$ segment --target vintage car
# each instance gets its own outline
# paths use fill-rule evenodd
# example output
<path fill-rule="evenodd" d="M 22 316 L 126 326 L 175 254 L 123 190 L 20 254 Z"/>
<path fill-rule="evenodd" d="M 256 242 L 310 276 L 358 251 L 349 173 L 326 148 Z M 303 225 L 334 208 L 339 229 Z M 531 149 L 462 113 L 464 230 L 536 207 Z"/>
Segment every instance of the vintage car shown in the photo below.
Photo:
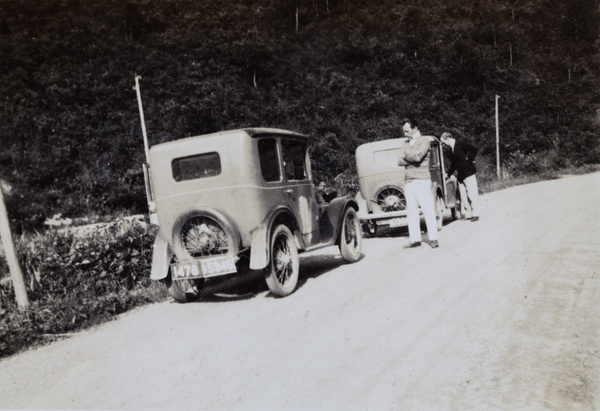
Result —
<path fill-rule="evenodd" d="M 276 296 L 286 296 L 296 289 L 299 270 L 299 253 L 333 245 L 338 245 L 344 261 L 355 262 L 361 257 L 362 232 L 357 213 L 359 204 L 351 197 L 338 197 L 334 190 L 319 191 L 312 182 L 308 137 L 294 132 L 267 128 L 249 128 L 187 138 L 152 146 L 148 151 L 149 162 L 144 168 L 151 218 L 160 226 L 153 249 L 151 279 L 164 281 L 172 298 L 181 303 L 198 298 L 206 282 L 252 273 L 264 275 L 270 291 Z"/>
<path fill-rule="evenodd" d="M 363 144 L 357 147 L 355 154 L 360 193 L 357 197 L 361 206 L 359 216 L 365 234 L 373 236 L 382 231 L 407 225 L 406 200 L 404 194 L 404 167 L 398 166 L 399 151 L 406 138 L 397 138 Z M 449 208 L 453 218 L 458 218 L 460 211 L 460 198 L 457 191 L 457 183 L 454 177 L 446 178 L 446 168 L 442 143 L 435 136 L 426 136 L 430 141 L 430 170 L 433 196 L 436 201 L 436 212 L 438 229 L 442 229 L 444 212 Z"/>

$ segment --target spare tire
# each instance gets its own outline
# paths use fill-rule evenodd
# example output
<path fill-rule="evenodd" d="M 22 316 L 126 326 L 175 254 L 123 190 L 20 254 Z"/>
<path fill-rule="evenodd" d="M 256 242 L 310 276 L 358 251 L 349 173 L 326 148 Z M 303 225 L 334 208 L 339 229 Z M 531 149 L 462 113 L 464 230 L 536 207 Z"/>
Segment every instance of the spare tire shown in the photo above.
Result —
<path fill-rule="evenodd" d="M 185 213 L 176 222 L 173 227 L 171 239 L 172 237 L 173 250 L 179 260 L 184 260 L 192 258 L 209 257 L 218 255 L 229 254 L 237 256 L 240 248 L 240 237 L 238 231 L 230 221 L 223 215 L 213 210 L 195 209 Z"/>

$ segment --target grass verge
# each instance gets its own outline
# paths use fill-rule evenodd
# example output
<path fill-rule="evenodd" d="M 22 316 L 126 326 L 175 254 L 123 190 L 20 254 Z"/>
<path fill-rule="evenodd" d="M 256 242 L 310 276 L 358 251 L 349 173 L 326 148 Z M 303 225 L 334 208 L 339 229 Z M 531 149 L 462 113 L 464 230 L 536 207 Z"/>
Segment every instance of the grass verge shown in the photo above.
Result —
<path fill-rule="evenodd" d="M 5 277 L 0 288 L 0 358 L 53 341 L 67 334 L 111 320 L 117 315 L 142 305 L 165 300 L 167 296 L 163 286 L 149 279 L 152 247 L 155 235 L 142 220 L 120 219 L 113 223 L 96 226 L 84 233 L 52 229 L 43 234 L 37 233 L 24 235 L 15 239 L 15 246 L 26 283 L 30 306 L 26 311 L 20 311 L 16 305 L 12 284 Z M 0 258 L 0 278 L 8 274 L 5 260 Z"/>

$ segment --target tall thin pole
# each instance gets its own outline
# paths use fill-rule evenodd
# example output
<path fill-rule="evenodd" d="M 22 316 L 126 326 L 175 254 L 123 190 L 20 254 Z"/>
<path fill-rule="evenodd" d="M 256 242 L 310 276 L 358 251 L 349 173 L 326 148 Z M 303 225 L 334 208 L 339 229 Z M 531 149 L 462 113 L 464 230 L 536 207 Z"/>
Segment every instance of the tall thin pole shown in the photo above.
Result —
<path fill-rule="evenodd" d="M 29 302 L 22 272 L 17 259 L 11 233 L 1 185 L 0 183 L 0 235 L 11 276 L 13 286 L 15 293 L 17 305 L 20 310 L 24 310 L 29 306 Z"/>
<path fill-rule="evenodd" d="M 137 93 L 138 105 L 140 114 L 141 124 L 144 142 L 146 161 L 147 165 L 149 162 L 149 147 L 146 130 L 142 102 L 140 89 L 139 84 L 139 80 L 142 77 L 138 75 L 139 76 L 135 76 L 135 89 Z"/>
<path fill-rule="evenodd" d="M 497 178 L 499 179 L 501 174 L 500 171 L 500 163 L 499 142 L 499 112 L 498 103 L 499 97 L 497 94 L 495 97 L 495 117 L 496 139 L 496 156 L 497 174 Z"/>

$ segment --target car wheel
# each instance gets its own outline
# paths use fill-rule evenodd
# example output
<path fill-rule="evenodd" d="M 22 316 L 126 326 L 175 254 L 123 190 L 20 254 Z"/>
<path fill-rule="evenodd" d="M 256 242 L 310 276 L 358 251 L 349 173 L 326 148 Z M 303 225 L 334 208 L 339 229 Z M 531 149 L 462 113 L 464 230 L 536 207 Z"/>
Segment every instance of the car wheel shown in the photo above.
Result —
<path fill-rule="evenodd" d="M 172 280 L 170 273 L 165 279 L 165 283 L 168 293 L 177 303 L 185 303 L 194 301 L 198 299 L 202 290 L 204 283 L 204 279 L 192 280 Z"/>
<path fill-rule="evenodd" d="M 443 199 L 439 196 L 437 196 L 436 205 L 436 222 L 438 231 L 442 230 L 443 226 L 443 221 L 444 203 Z"/>
<path fill-rule="evenodd" d="M 208 257 L 216 255 L 231 254 L 235 256 L 238 254 L 240 241 L 239 234 L 227 220 L 226 218 L 215 212 L 211 212 L 203 210 L 189 212 L 175 224 L 173 228 L 173 243 L 175 254 L 181 258 L 191 258 Z"/>
<path fill-rule="evenodd" d="M 460 209 L 460 204 L 457 204 L 455 207 L 451 208 L 451 213 L 453 221 L 454 220 L 458 220 L 462 217 Z"/>
<path fill-rule="evenodd" d="M 265 278 L 270 291 L 278 297 L 283 297 L 292 293 L 297 285 L 299 273 L 299 257 L 293 234 L 286 225 L 278 225 L 274 231 L 271 238 L 271 260 L 268 270 L 265 274 Z"/>
<path fill-rule="evenodd" d="M 377 227 L 376 223 L 372 220 L 367 220 L 366 222 L 362 224 L 363 239 L 364 238 L 375 238 L 377 235 Z"/>
<path fill-rule="evenodd" d="M 341 230 L 339 246 L 341 254 L 344 260 L 351 263 L 358 261 L 360 259 L 362 247 L 362 231 L 359 219 L 354 208 L 349 207 L 345 212 Z"/>
<path fill-rule="evenodd" d="M 399 189 L 395 187 L 386 187 L 379 192 L 376 197 L 376 202 L 379 206 L 383 212 L 390 212 L 401 211 L 406 209 L 406 199 L 403 192 Z"/>

